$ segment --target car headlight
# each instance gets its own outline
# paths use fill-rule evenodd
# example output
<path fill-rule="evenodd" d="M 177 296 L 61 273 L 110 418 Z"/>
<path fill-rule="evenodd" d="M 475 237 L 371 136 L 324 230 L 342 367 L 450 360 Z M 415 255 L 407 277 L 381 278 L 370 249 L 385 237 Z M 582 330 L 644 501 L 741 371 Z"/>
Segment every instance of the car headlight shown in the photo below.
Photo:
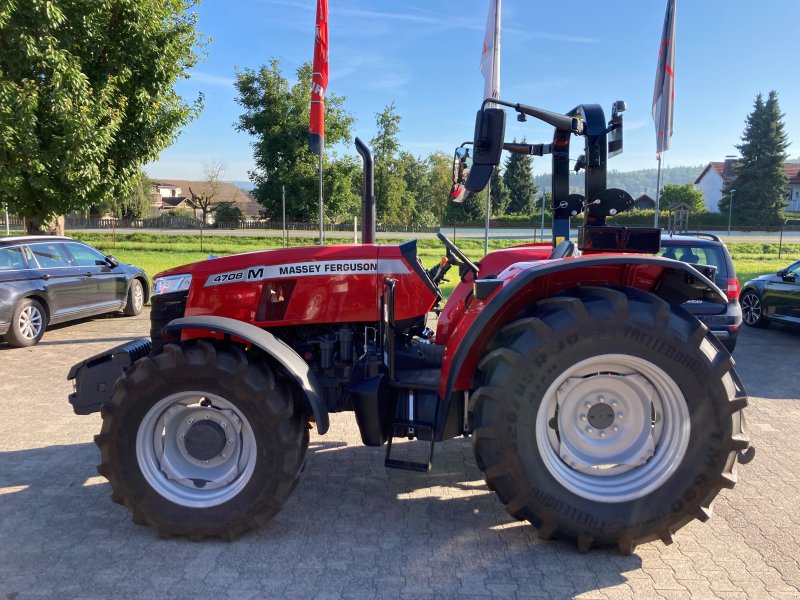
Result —
<path fill-rule="evenodd" d="M 153 290 L 152 295 L 158 295 L 188 290 L 191 284 L 192 278 L 191 274 L 182 274 L 178 275 L 174 275 L 161 277 L 156 277 L 153 281 Z"/>

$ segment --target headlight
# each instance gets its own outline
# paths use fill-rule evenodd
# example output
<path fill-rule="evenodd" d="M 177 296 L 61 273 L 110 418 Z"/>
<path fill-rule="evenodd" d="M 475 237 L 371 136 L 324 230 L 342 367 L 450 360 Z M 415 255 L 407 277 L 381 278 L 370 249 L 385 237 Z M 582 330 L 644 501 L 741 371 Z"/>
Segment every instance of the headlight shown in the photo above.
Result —
<path fill-rule="evenodd" d="M 181 274 L 154 278 L 153 283 L 153 290 L 152 295 L 158 295 L 188 290 L 191 284 L 192 278 L 191 274 Z"/>

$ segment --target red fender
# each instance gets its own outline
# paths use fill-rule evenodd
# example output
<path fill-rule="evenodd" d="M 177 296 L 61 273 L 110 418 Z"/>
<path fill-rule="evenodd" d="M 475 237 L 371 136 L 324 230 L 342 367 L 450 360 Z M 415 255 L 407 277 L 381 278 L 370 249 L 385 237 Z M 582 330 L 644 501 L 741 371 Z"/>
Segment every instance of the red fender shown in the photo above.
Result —
<path fill-rule="evenodd" d="M 441 398 L 448 400 L 452 393 L 473 389 L 477 365 L 489 342 L 501 327 L 516 318 L 519 313 L 537 301 L 578 286 L 600 286 L 633 287 L 652 293 L 670 302 L 679 303 L 694 299 L 703 298 L 721 303 L 727 303 L 727 297 L 715 284 L 688 264 L 658 257 L 627 254 L 595 254 L 556 260 L 512 264 L 498 275 L 501 285 L 484 300 L 470 296 L 466 301 L 468 305 L 459 323 L 451 329 L 442 367 L 440 390 Z"/>

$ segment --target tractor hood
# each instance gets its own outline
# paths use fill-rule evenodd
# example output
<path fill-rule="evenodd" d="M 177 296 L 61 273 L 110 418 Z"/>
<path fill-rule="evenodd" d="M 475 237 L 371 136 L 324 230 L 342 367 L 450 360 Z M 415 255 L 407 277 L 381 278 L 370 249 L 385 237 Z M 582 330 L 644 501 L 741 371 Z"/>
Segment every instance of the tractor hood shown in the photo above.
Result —
<path fill-rule="evenodd" d="M 154 287 L 158 290 L 163 280 L 175 277 L 177 289 L 188 290 L 185 316 L 211 315 L 227 317 L 264 327 L 325 323 L 374 322 L 379 320 L 379 309 L 384 279 L 390 277 L 397 280 L 397 319 L 414 318 L 426 314 L 438 298 L 438 292 L 416 259 L 416 242 L 409 242 L 398 246 L 384 246 L 371 244 L 301 247 L 260 251 L 207 260 L 174 268 L 160 273 L 154 278 Z M 191 281 L 178 279 L 179 275 L 191 275 Z"/>

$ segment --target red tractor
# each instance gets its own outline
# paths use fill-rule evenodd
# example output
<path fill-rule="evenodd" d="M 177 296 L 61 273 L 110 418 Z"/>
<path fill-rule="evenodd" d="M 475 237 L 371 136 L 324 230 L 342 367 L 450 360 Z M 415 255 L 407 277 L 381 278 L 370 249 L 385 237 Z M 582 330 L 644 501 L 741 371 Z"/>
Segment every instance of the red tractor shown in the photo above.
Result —
<path fill-rule="evenodd" d="M 629 554 L 638 544 L 659 538 L 669 544 L 675 531 L 695 518 L 708 520 L 715 495 L 736 482 L 736 464 L 752 457 L 742 411 L 748 400 L 728 351 L 679 304 L 699 297 L 725 304 L 727 296 L 691 265 L 656 257 L 660 231 L 608 226 L 605 218 L 633 205 L 627 192 L 606 188 L 606 159 L 622 150 L 622 103 L 607 124 L 599 105 L 582 105 L 565 115 L 498 100 L 500 104 L 555 126 L 552 144 L 505 144 L 510 151 L 553 155 L 554 244 L 526 244 L 493 252 L 475 264 L 441 234 L 447 257 L 427 271 L 416 256 L 416 240 L 397 245 L 376 245 L 371 154 L 356 140 L 365 167 L 363 244 L 269 250 L 203 261 L 164 271 L 154 278 L 150 337 L 134 341 L 75 365 L 69 374 L 77 390 L 69 397 L 76 414 L 102 412 L 102 431 L 95 438 L 103 459 L 97 470 L 111 482 L 113 500 L 128 507 L 136 523 L 154 526 L 162 536 L 233 538 L 266 522 L 278 512 L 298 482 L 313 425 L 320 436 L 328 432 L 330 412 L 353 411 L 365 445 L 386 447 L 386 467 L 428 471 L 438 441 L 470 435 L 479 469 L 512 516 L 532 522 L 541 536 L 573 539 L 580 550 L 612 545 Z M 505 111 L 483 107 L 477 115 L 472 164 L 461 162 L 456 185 L 475 192 L 486 185 L 504 146 Z M 574 135 L 587 139 L 578 167 L 586 168 L 585 196 L 569 195 L 569 139 Z M 451 265 L 459 268 L 460 282 L 439 315 L 436 333 L 426 328 L 426 317 L 442 300 L 438 285 Z M 425 462 L 398 460 L 391 439 L 401 437 L 425 442 Z M 569 217 L 585 211 L 578 247 L 569 240 Z"/>

